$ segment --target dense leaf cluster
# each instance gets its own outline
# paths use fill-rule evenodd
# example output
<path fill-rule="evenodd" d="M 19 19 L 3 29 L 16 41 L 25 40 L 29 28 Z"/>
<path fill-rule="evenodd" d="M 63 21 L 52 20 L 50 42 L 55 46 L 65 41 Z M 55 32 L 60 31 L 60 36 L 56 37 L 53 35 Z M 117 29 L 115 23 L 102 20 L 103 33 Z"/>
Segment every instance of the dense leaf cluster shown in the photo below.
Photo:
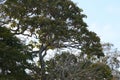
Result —
<path fill-rule="evenodd" d="M 61 53 L 63 54 L 58 54 L 53 57 L 53 58 L 46 62 L 47 63 L 48 73 L 47 75 L 48 79 L 49 80 L 64 80 L 62 79 L 69 80 L 110 80 L 112 79 L 111 70 L 109 66 L 101 62 L 97 62 L 95 63 L 94 61 L 94 63 L 88 59 L 87 58 L 83 59 L 79 59 L 78 56 L 73 55 L 75 54 L 65 53 Z"/>
<path fill-rule="evenodd" d="M 0 80 L 18 80 L 25 79 L 29 79 L 29 77 L 25 71 L 25 69 L 29 68 L 29 64 L 30 65 L 27 61 L 27 60 L 31 60 L 31 55 L 27 49 L 24 44 L 22 44 L 20 40 L 11 33 L 9 29 L 8 31 L 8 29 L 4 27 L 0 27 Z"/>

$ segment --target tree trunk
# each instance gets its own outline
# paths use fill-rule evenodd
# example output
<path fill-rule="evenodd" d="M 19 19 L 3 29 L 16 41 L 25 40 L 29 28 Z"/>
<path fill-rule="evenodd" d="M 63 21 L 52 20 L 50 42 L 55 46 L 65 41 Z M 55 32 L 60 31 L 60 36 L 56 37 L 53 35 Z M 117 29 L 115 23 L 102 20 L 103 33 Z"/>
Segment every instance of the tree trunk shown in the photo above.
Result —
<path fill-rule="evenodd" d="M 41 72 L 41 80 L 46 80 L 46 76 L 45 76 L 45 62 L 44 62 L 44 58 L 46 54 L 46 46 L 43 46 L 42 44 L 39 52 L 39 62 L 40 62 L 41 71 L 40 71 Z M 45 53 L 43 54 L 43 52 Z M 45 51 L 45 52 L 44 51 Z M 43 54 L 43 55 L 42 54 Z"/>
<path fill-rule="evenodd" d="M 46 80 L 45 71 L 45 63 L 43 58 L 41 57 L 40 61 L 41 67 L 41 80 Z"/>

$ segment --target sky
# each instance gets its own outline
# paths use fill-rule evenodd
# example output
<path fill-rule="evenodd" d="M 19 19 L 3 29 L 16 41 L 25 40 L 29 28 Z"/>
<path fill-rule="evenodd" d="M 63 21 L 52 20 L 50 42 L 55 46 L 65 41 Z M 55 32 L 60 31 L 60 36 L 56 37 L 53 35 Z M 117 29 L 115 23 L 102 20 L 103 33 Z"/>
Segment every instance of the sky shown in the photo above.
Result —
<path fill-rule="evenodd" d="M 99 37 L 101 38 L 101 42 L 106 43 L 104 42 L 108 42 L 114 44 L 114 46 L 116 49 L 117 47 L 119 51 L 120 49 L 120 0 L 72 0 L 75 4 L 76 2 L 76 5 L 83 9 L 83 13 L 87 15 L 87 18 L 83 20 L 88 24 L 89 31 L 90 30 L 96 32 Z"/>

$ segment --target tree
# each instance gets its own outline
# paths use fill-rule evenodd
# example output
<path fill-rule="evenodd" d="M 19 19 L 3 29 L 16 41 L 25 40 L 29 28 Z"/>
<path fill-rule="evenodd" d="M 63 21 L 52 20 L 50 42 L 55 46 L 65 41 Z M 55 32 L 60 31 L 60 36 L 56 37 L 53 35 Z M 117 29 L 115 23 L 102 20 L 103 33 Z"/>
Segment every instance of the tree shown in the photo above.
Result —
<path fill-rule="evenodd" d="M 82 20 L 87 16 L 83 14 L 82 13 L 82 9 L 78 8 L 72 1 L 68 0 L 11 0 L 7 0 L 2 6 L 2 11 L 4 14 L 3 13 L 5 23 L 10 25 L 10 28 L 13 33 L 17 35 L 18 34 L 26 35 L 30 37 L 34 37 L 39 42 L 35 42 L 35 44 L 34 44 L 39 50 L 33 52 L 39 54 L 39 60 L 41 68 L 41 80 L 45 80 L 45 68 L 44 57 L 45 57 L 47 53 L 45 52 L 49 49 L 60 48 L 66 48 L 70 47 L 80 49 L 82 53 L 83 54 L 87 54 L 89 58 L 89 56 L 95 55 L 99 57 L 104 55 L 102 51 L 102 50 L 99 37 L 93 32 L 92 32 L 87 29 L 87 24 Z"/>
<path fill-rule="evenodd" d="M 119 69 L 120 65 L 120 59 L 119 61 L 120 53 L 119 55 L 120 51 L 118 50 L 113 48 L 114 45 L 110 43 L 104 43 L 103 46 L 103 50 L 105 54 L 105 56 L 103 57 L 101 57 L 100 62 L 101 62 L 109 66 L 115 79 L 115 80 L 119 80 L 120 78 L 120 73 Z"/>
<path fill-rule="evenodd" d="M 76 57 L 74 54 L 67 53 L 63 53 L 61 54 L 57 54 L 52 58 L 46 62 L 47 64 L 48 69 L 47 72 L 48 70 L 47 75 L 47 80 L 112 80 L 112 75 L 111 70 L 109 66 L 101 62 L 94 62 L 94 63 L 88 59 L 87 58 L 85 59 L 79 59 L 77 55 Z"/>
<path fill-rule="evenodd" d="M 0 80 L 22 80 L 27 79 L 31 80 L 31 77 L 27 74 L 25 70 L 31 68 L 29 67 L 30 65 L 27 60 L 32 60 L 31 54 L 29 53 L 29 49 L 27 49 L 27 48 L 24 44 L 20 42 L 20 40 L 11 33 L 9 29 L 8 31 L 8 29 L 4 27 L 0 27 Z"/>

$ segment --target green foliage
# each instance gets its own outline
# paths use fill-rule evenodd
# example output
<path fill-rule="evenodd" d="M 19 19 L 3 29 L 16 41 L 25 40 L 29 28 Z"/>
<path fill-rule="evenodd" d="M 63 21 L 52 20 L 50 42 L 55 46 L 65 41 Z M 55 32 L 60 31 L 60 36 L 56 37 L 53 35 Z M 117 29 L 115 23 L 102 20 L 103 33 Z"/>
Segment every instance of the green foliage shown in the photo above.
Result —
<path fill-rule="evenodd" d="M 73 54 L 67 53 L 64 53 L 60 54 L 55 55 L 55 57 L 53 57 L 53 58 L 46 62 L 47 66 L 47 70 L 48 74 L 47 73 L 48 80 L 55 80 L 53 79 L 60 80 L 73 80 L 71 79 L 80 80 L 104 80 L 102 79 L 108 80 L 112 80 L 112 75 L 111 70 L 109 66 L 103 63 L 98 62 L 94 63 L 88 59 L 78 59 L 80 58 L 76 56 Z"/>
<path fill-rule="evenodd" d="M 89 56 L 96 55 L 99 57 L 104 55 L 102 52 L 102 50 L 99 37 L 93 32 L 92 32 L 87 29 L 87 24 L 82 20 L 87 16 L 83 14 L 82 13 L 83 10 L 77 7 L 72 1 L 68 0 L 50 0 L 52 1 L 46 0 L 16 0 L 10 1 L 12 0 L 7 0 L 3 6 L 2 7 L 4 14 L 7 18 L 8 22 L 12 25 L 10 27 L 12 30 L 16 28 L 14 31 L 15 34 L 25 34 L 25 31 L 27 31 L 31 34 L 26 34 L 30 36 L 35 35 L 37 39 L 38 39 L 40 44 L 43 44 L 48 47 L 45 49 L 50 49 L 65 47 L 70 47 L 79 48 L 82 52 L 84 54 L 88 54 Z M 65 44 L 65 42 L 69 42 L 69 44 Z M 41 47 L 40 45 L 39 47 Z"/>
<path fill-rule="evenodd" d="M 100 59 L 100 63 L 101 62 L 108 65 L 112 71 L 112 72 L 114 79 L 112 80 L 119 80 L 120 78 L 119 74 L 120 76 L 119 66 L 120 68 L 120 60 L 119 59 L 120 55 L 120 51 L 116 49 L 114 49 L 113 44 L 109 43 L 105 43 L 103 44 L 103 48 L 105 55 L 105 56 Z"/>
<path fill-rule="evenodd" d="M 103 80 L 101 79 L 111 80 L 113 76 L 112 77 L 112 73 L 110 67 L 106 64 L 97 62 L 97 63 L 91 65 L 91 69 L 93 69 L 93 73 L 96 72 L 98 72 L 93 76 L 97 79 L 95 80 Z M 95 76 L 98 75 L 100 76 Z"/>
<path fill-rule="evenodd" d="M 63 48 L 75 48 L 80 50 L 81 52 L 81 54 L 87 54 L 88 58 L 89 58 L 94 55 L 98 57 L 99 58 L 100 56 L 104 56 L 100 42 L 100 38 L 93 32 L 90 31 L 86 28 L 88 27 L 86 23 L 84 22 L 83 18 L 86 18 L 86 15 L 82 14 L 82 12 L 83 10 L 78 7 L 70 0 L 6 0 L 6 1 L 1 7 L 1 13 L 3 13 L 5 14 L 2 14 L 3 20 L 4 23 L 5 21 L 5 24 L 9 24 L 9 29 L 16 35 L 22 34 L 22 35 L 26 36 L 26 35 L 35 39 L 38 40 L 36 43 L 33 41 L 32 40 L 30 44 L 31 48 L 37 47 L 40 50 L 36 51 L 33 51 L 33 52 L 38 54 L 41 71 L 38 73 L 42 76 L 41 77 L 43 76 L 44 78 L 41 78 L 41 80 L 45 80 L 45 64 L 44 59 L 47 53 L 46 53 L 48 49 Z M 72 55 L 73 57 L 69 59 L 67 56 L 70 62 L 71 60 L 74 56 Z M 75 64 L 74 60 L 71 64 Z M 19 51 L 14 51 L 17 52 Z M 65 56 L 67 55 L 62 55 Z M 59 62 L 59 57 L 58 60 Z"/>
<path fill-rule="evenodd" d="M 28 50 L 27 47 L 23 46 L 25 45 L 21 43 L 19 39 L 12 34 L 8 29 L 4 27 L 0 27 L 0 71 L 1 69 L 0 76 L 0 80 L 17 80 L 26 79 L 30 79 L 30 78 L 26 72 L 25 73 L 25 69 L 29 69 L 29 65 L 30 65 L 27 61 L 27 60 L 31 60 L 32 59 L 31 54 L 26 50 Z"/>

